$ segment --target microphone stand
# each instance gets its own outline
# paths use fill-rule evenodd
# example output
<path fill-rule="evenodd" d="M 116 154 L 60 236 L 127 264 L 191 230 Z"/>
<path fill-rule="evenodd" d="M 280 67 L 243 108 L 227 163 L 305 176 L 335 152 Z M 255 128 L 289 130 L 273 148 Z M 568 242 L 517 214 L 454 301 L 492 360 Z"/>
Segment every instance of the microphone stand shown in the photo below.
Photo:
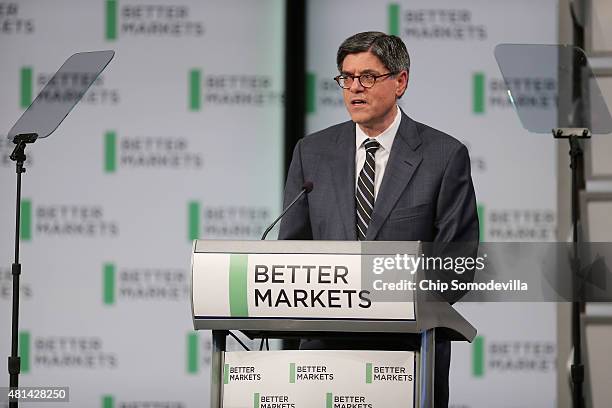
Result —
<path fill-rule="evenodd" d="M 11 348 L 11 355 L 8 359 L 8 367 L 10 379 L 9 384 L 11 388 L 18 388 L 18 379 L 20 372 L 20 358 L 18 354 L 19 289 L 21 270 L 21 265 L 19 261 L 20 242 L 21 202 L 21 175 L 26 172 L 24 165 L 26 160 L 25 149 L 27 145 L 35 142 L 39 136 L 35 133 L 30 133 L 16 135 L 13 140 L 16 145 L 10 156 L 11 160 L 16 162 L 17 185 L 16 192 L 16 207 L 15 248 L 15 257 L 12 266 L 12 325 Z M 18 407 L 18 400 L 10 400 L 9 407 L 14 408 Z"/>
<path fill-rule="evenodd" d="M 302 188 L 300 192 L 286 208 L 282 212 L 269 226 L 264 232 L 260 240 L 264 240 L 268 234 L 278 222 L 294 205 L 302 196 L 311 192 L 313 188 L 313 183 L 307 180 L 302 186 Z M 267 350 L 269 350 L 268 338 L 266 336 L 265 341 Z M 260 345 L 260 351 L 263 347 L 263 342 L 264 338 L 262 338 L 262 342 Z"/>
<path fill-rule="evenodd" d="M 294 199 L 274 221 L 270 225 L 264 232 L 260 240 L 265 240 L 267 235 L 282 217 L 286 214 L 288 210 L 292 208 L 295 203 L 305 194 L 309 193 L 313 188 L 312 182 L 305 182 L 300 192 Z"/>

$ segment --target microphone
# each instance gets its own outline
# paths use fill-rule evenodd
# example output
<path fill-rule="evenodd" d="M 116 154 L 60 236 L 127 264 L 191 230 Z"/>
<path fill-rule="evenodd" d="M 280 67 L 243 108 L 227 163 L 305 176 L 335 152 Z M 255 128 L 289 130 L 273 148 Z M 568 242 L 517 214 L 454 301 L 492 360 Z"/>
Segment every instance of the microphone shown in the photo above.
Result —
<path fill-rule="evenodd" d="M 302 188 L 300 192 L 295 198 L 283 211 L 271 224 L 264 232 L 260 240 L 265 240 L 266 236 L 277 223 L 285 214 L 304 194 L 308 194 L 312 191 L 314 186 L 311 181 L 305 181 L 302 186 Z"/>

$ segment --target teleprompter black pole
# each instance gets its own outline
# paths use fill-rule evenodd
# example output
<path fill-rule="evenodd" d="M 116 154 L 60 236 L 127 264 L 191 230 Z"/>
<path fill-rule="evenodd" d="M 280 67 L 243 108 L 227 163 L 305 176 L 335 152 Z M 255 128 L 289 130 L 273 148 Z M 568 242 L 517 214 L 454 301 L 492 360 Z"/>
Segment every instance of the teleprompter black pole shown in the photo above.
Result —
<path fill-rule="evenodd" d="M 573 352 L 573 358 L 570 371 L 572 400 L 572 407 L 577 408 L 585 408 L 583 387 L 584 383 L 584 366 L 582 361 L 581 336 L 581 314 L 584 306 L 582 301 L 583 297 L 583 278 L 581 274 L 581 263 L 579 247 L 580 236 L 579 231 L 579 209 L 580 171 L 583 167 L 583 161 L 584 157 L 580 139 L 587 139 L 591 137 L 589 129 L 583 128 L 561 128 L 553 130 L 553 136 L 558 139 L 566 138 L 569 142 L 570 148 L 569 152 L 570 158 L 571 180 L 571 214 L 573 234 L 572 240 L 573 246 L 573 252 L 571 260 L 572 282 L 573 291 L 572 296 L 571 332 Z"/>
<path fill-rule="evenodd" d="M 571 190 L 572 198 L 573 255 L 572 272 L 573 276 L 574 300 L 572 304 L 571 321 L 573 352 L 573 360 L 570 371 L 572 386 L 572 404 L 574 408 L 583 408 L 585 405 L 583 389 L 584 377 L 584 366 L 582 362 L 581 333 L 581 314 L 584 309 L 584 305 L 581 301 L 582 297 L 582 279 L 579 279 L 580 267 L 579 248 L 579 189 L 584 187 L 584 159 L 583 152 L 579 139 L 590 137 L 590 132 L 586 128 L 582 134 L 573 133 L 569 138 L 570 150 L 570 166 L 572 174 Z M 573 73 L 572 103 L 577 103 L 573 118 L 574 125 L 588 123 L 584 120 L 588 117 L 585 111 L 586 103 L 580 103 L 589 99 L 588 88 L 583 88 L 582 65 L 578 60 L 574 58 Z M 585 43 L 585 31 L 586 1 L 570 1 L 570 11 L 572 22 L 572 34 L 574 46 L 584 49 Z M 583 95 L 583 89 L 587 94 Z"/>
<path fill-rule="evenodd" d="M 38 136 L 37 134 L 21 134 L 14 137 L 13 141 L 16 145 L 10 156 L 11 160 L 16 162 L 17 185 L 16 190 L 16 199 L 15 252 L 14 262 L 11 267 L 12 273 L 12 320 L 11 343 L 11 354 L 8 359 L 9 383 L 10 388 L 17 388 L 19 383 L 20 365 L 20 358 L 18 354 L 19 304 L 19 290 L 21 270 L 21 265 L 19 261 L 20 249 L 21 196 L 21 192 L 22 174 L 26 171 L 24 164 L 26 160 L 25 149 L 26 145 L 35 142 Z M 9 400 L 9 407 L 14 408 L 18 407 L 18 400 Z"/>
<path fill-rule="evenodd" d="M 574 300 L 572 304 L 572 327 L 573 361 L 571 367 L 571 377 L 573 389 L 572 396 L 574 408 L 584 408 L 583 384 L 584 380 L 584 366 L 582 362 L 581 329 L 580 315 L 582 310 L 581 298 L 582 292 L 582 281 L 579 276 L 581 270 L 579 252 L 579 233 L 578 229 L 579 217 L 579 199 L 578 176 L 578 167 L 582 162 L 583 156 L 583 152 L 578 139 L 576 135 L 569 137 L 570 149 L 570 165 L 572 176 L 571 188 L 572 200 L 573 251 L 572 274 L 574 278 L 573 286 L 574 290 Z"/>

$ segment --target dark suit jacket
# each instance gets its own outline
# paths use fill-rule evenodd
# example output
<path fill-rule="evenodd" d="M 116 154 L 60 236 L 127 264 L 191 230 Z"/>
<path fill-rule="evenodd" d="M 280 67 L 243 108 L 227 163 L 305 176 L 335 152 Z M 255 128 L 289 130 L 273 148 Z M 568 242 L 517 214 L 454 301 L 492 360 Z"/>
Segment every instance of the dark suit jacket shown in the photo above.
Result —
<path fill-rule="evenodd" d="M 479 230 L 475 197 L 471 176 L 469 155 L 465 146 L 452 137 L 428 126 L 414 121 L 402 112 L 402 119 L 392 146 L 386 169 L 375 203 L 366 239 L 389 241 L 419 241 L 439 243 L 460 242 L 478 242 Z M 331 127 L 301 139 L 295 148 L 286 183 L 284 200 L 286 205 L 299 193 L 305 181 L 312 181 L 314 189 L 283 217 L 278 239 L 325 240 L 356 240 L 355 177 L 355 122 L 349 121 Z M 446 406 L 448 399 L 448 369 L 450 361 L 450 344 L 442 341 L 436 348 L 436 406 Z M 336 342 L 329 341 L 325 343 L 306 343 L 307 348 L 346 348 Z M 402 349 L 398 344 L 382 344 L 378 341 L 374 349 Z"/>

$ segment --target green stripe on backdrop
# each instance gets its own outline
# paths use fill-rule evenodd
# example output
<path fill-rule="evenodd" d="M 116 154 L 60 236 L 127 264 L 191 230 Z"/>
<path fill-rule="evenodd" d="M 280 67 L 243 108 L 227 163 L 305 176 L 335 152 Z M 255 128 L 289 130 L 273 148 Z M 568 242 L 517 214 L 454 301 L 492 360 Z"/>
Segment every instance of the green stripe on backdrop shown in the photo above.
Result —
<path fill-rule="evenodd" d="M 240 254 L 231 254 L 230 259 L 229 284 L 230 311 L 231 317 L 248 317 L 247 290 L 247 277 L 248 255 Z"/>
<path fill-rule="evenodd" d="M 102 398 L 102 408 L 114 408 L 114 397 L 111 395 L 104 395 Z"/>
<path fill-rule="evenodd" d="M 485 231 L 486 233 L 485 224 L 485 207 L 482 203 L 477 205 L 477 209 L 479 224 L 479 231 L 480 241 L 483 242 L 485 241 Z"/>
<path fill-rule="evenodd" d="M 30 200 L 22 200 L 20 207 L 20 239 L 25 241 L 32 240 L 32 204 Z"/>
<path fill-rule="evenodd" d="M 473 112 L 477 114 L 481 114 L 485 112 L 485 76 L 483 72 L 478 72 L 473 74 Z"/>
<path fill-rule="evenodd" d="M 193 69 L 189 71 L 189 109 L 192 111 L 197 111 L 201 109 L 201 70 L 197 69 Z"/>
<path fill-rule="evenodd" d="M 115 265 L 111 263 L 106 263 L 103 267 L 103 303 L 106 305 L 113 305 L 115 302 L 115 288 L 116 280 Z"/>
<path fill-rule="evenodd" d="M 21 373 L 25 374 L 29 372 L 31 367 L 31 359 L 30 355 L 31 343 L 31 337 L 30 332 L 24 331 L 19 333 L 19 340 L 18 348 L 20 360 L 20 367 Z"/>
<path fill-rule="evenodd" d="M 20 73 L 20 107 L 25 109 L 32 103 L 33 93 L 33 69 L 30 67 L 22 67 Z"/>
<path fill-rule="evenodd" d="M 316 110 L 316 74 L 312 73 L 306 73 L 306 113 L 314 113 Z"/>
<path fill-rule="evenodd" d="M 199 370 L 199 355 L 198 350 L 199 337 L 197 333 L 187 333 L 187 372 L 190 374 L 196 374 Z"/>
<path fill-rule="evenodd" d="M 106 15 L 105 38 L 108 40 L 115 40 L 117 37 L 117 0 L 106 0 Z"/>
<path fill-rule="evenodd" d="M 484 377 L 484 337 L 478 335 L 474 340 L 472 347 L 472 373 L 474 377 Z"/>
<path fill-rule="evenodd" d="M 388 34 L 393 35 L 399 36 L 400 10 L 399 4 L 390 4 L 388 7 Z"/>
<path fill-rule="evenodd" d="M 104 171 L 107 173 L 112 173 L 116 171 L 117 167 L 117 157 L 116 153 L 117 139 L 116 132 L 112 131 L 108 131 L 105 133 L 104 148 Z"/>
<path fill-rule="evenodd" d="M 188 202 L 188 240 L 191 241 L 195 240 L 199 238 L 200 224 L 200 206 L 199 202 L 195 201 Z"/>
<path fill-rule="evenodd" d="M 295 383 L 296 379 L 296 363 L 290 363 L 290 369 L 289 382 L 291 383 Z"/>
<path fill-rule="evenodd" d="M 373 376 L 372 377 L 373 364 L 371 363 L 367 363 L 366 366 L 366 380 L 365 378 L 366 384 L 371 384 Z"/>

